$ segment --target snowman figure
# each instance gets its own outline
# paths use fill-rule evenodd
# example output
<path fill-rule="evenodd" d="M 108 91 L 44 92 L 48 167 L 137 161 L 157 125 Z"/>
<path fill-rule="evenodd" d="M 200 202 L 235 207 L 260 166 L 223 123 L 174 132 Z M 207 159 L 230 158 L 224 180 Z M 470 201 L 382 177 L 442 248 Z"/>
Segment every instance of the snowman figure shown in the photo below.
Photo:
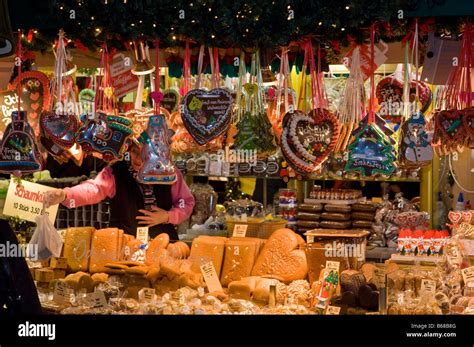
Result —
<path fill-rule="evenodd" d="M 426 131 L 426 125 L 423 114 L 419 113 L 411 116 L 407 123 L 406 130 L 403 141 L 407 145 L 404 154 L 407 161 L 417 163 L 430 162 L 433 158 L 433 151 L 429 141 L 431 141 L 430 137 Z"/>

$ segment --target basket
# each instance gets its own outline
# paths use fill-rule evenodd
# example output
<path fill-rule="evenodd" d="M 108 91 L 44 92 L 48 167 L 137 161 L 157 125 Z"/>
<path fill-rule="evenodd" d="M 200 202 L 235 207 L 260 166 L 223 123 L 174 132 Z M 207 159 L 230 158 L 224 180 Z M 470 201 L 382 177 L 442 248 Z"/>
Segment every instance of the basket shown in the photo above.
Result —
<path fill-rule="evenodd" d="M 261 225 L 263 224 L 263 219 L 261 218 L 248 218 L 248 220 L 244 222 L 245 221 L 232 220 L 230 219 L 226 220 L 228 235 L 228 237 L 232 237 L 235 225 L 247 225 L 246 237 L 259 237 L 258 235 L 261 229 Z"/>
<path fill-rule="evenodd" d="M 266 221 L 261 224 L 261 229 L 259 232 L 258 237 L 263 239 L 267 239 L 277 230 L 283 228 L 285 228 L 287 224 L 287 221 L 283 219 L 278 219 L 270 221 Z"/>

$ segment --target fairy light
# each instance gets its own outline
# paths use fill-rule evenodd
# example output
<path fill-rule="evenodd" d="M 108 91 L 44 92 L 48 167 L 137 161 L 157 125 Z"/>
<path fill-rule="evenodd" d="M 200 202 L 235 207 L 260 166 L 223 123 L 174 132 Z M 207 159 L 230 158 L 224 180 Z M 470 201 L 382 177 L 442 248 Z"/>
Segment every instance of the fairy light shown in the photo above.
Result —
<path fill-rule="evenodd" d="M 212 10 L 212 8 L 210 7 L 208 9 L 210 13 Z"/>
<path fill-rule="evenodd" d="M 141 25 L 143 21 L 141 20 L 139 22 Z"/>
<path fill-rule="evenodd" d="M 62 6 L 60 6 L 60 10 L 63 10 L 65 8 Z"/>
<path fill-rule="evenodd" d="M 124 0 L 124 4 L 127 4 L 127 0 Z"/>
<path fill-rule="evenodd" d="M 93 17 L 92 15 L 91 20 L 95 20 L 94 15 Z"/>
<path fill-rule="evenodd" d="M 131 23 L 131 26 L 134 27 L 135 25 L 135 23 Z"/>
<path fill-rule="evenodd" d="M 213 17 L 216 19 L 219 17 L 217 15 Z"/>
<path fill-rule="evenodd" d="M 195 23 L 195 20 L 194 19 L 190 22 Z"/>
<path fill-rule="evenodd" d="M 38 34 L 38 30 L 34 30 L 33 32 L 34 34 Z"/>
<path fill-rule="evenodd" d="M 215 35 L 213 34 L 212 33 L 211 38 L 215 38 Z"/>
<path fill-rule="evenodd" d="M 341 31 L 345 31 L 345 28 L 341 28 Z"/>
<path fill-rule="evenodd" d="M 348 5 L 344 7 L 346 8 L 344 9 L 349 10 L 350 8 L 350 6 Z"/>
<path fill-rule="evenodd" d="M 321 22 L 319 22 L 318 25 L 320 26 L 324 23 Z"/>
<path fill-rule="evenodd" d="M 155 24 L 154 22 L 153 27 L 156 27 L 156 23 Z"/>
<path fill-rule="evenodd" d="M 173 40 L 176 40 L 176 36 L 174 34 L 172 37 Z"/>

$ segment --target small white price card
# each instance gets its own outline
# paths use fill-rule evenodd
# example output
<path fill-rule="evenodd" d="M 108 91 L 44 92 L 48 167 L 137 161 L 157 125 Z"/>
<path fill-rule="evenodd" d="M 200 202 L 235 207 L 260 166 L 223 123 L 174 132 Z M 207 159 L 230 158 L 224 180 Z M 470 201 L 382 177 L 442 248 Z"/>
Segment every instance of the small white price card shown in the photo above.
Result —
<path fill-rule="evenodd" d="M 328 305 L 326 311 L 326 315 L 339 315 L 340 313 L 341 307 L 334 306 Z"/>
<path fill-rule="evenodd" d="M 310 243 L 314 243 L 314 236 L 312 235 L 307 235 L 306 238 L 307 236 L 307 241 L 308 245 Z"/>
<path fill-rule="evenodd" d="M 73 289 L 69 287 L 66 283 L 58 281 L 56 284 L 53 296 L 53 301 L 59 304 L 69 304 L 71 299 L 71 297 L 73 294 Z"/>
<path fill-rule="evenodd" d="M 3 214 L 9 216 L 17 216 L 21 219 L 32 222 L 36 222 L 36 217 L 46 214 L 53 225 L 54 225 L 58 209 L 58 204 L 45 209 L 43 209 L 43 204 L 45 193 L 49 191 L 57 191 L 57 189 L 26 181 L 21 181 L 21 185 L 17 184 L 12 177 L 9 187 L 4 205 Z"/>
<path fill-rule="evenodd" d="M 431 280 L 423 279 L 421 285 L 421 292 L 424 293 L 428 293 L 434 295 L 436 291 L 436 281 Z"/>
<path fill-rule="evenodd" d="M 235 224 L 233 232 L 233 237 L 245 237 L 246 235 L 247 230 L 248 226 L 247 224 Z"/>
<path fill-rule="evenodd" d="M 200 267 L 206 284 L 208 288 L 209 292 L 219 292 L 223 291 L 222 286 L 218 277 L 214 266 L 212 262 L 207 262 Z"/>
<path fill-rule="evenodd" d="M 339 272 L 340 264 L 340 262 L 334 261 L 326 261 L 326 268 L 331 271 L 334 271 Z"/>
<path fill-rule="evenodd" d="M 136 239 L 143 243 L 144 244 L 148 243 L 149 235 L 148 236 L 149 230 L 149 228 L 147 227 L 139 227 L 137 228 Z"/>
<path fill-rule="evenodd" d="M 92 308 L 106 308 L 108 305 L 103 291 L 97 291 L 90 293 L 86 294 L 86 299 L 89 304 Z"/>
<path fill-rule="evenodd" d="M 463 278 L 465 284 L 469 282 L 474 280 L 474 266 L 471 266 L 471 267 L 461 270 Z"/>
<path fill-rule="evenodd" d="M 141 301 L 150 301 L 154 300 L 155 296 L 155 289 L 153 288 L 142 288 L 139 292 L 138 294 L 140 302 Z"/>

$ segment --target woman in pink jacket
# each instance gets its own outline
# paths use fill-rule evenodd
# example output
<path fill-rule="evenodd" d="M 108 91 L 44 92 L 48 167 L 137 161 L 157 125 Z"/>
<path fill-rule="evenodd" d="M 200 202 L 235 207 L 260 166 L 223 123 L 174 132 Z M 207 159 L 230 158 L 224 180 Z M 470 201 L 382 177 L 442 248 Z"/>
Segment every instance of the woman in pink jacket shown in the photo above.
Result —
<path fill-rule="evenodd" d="M 136 179 L 137 173 L 142 164 L 139 145 L 133 144 L 130 150 L 130 163 L 121 161 L 103 169 L 95 179 L 86 181 L 79 185 L 54 192 L 47 192 L 46 197 L 46 205 L 48 206 L 60 203 L 69 208 L 95 204 L 107 198 L 111 199 L 111 213 L 110 226 L 119 228 L 130 234 L 135 234 L 137 227 L 142 226 L 149 227 L 149 236 L 152 238 L 161 233 L 167 233 L 171 240 L 177 240 L 178 236 L 175 227 L 187 219 L 191 215 L 194 205 L 194 199 L 179 170 L 177 170 L 177 182 L 172 185 L 148 185 L 139 183 Z"/>

